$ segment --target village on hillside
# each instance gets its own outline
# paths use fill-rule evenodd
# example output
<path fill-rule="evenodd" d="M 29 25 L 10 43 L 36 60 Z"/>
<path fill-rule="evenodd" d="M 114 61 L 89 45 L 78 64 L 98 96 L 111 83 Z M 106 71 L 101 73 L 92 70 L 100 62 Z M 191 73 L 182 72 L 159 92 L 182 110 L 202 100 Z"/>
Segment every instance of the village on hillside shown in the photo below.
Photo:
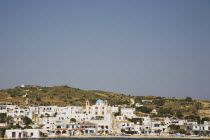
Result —
<path fill-rule="evenodd" d="M 7 102 L 0 104 L 0 126 L 1 134 L 3 138 L 28 138 L 51 137 L 58 137 L 81 136 L 131 136 L 135 135 L 150 136 L 188 136 L 186 135 L 195 136 L 210 136 L 210 120 L 206 117 L 202 119 L 198 122 L 193 121 L 191 122 L 186 119 L 180 119 L 173 117 L 158 117 L 152 118 L 148 115 L 144 116 L 143 115 L 139 116 L 135 114 L 136 108 L 140 108 L 145 106 L 138 103 L 134 104 L 134 107 L 126 107 L 121 105 L 117 105 L 111 106 L 107 100 L 102 100 L 98 99 L 92 106 L 89 101 L 90 100 L 86 100 L 85 106 L 62 106 L 64 107 L 56 106 L 36 106 L 32 105 L 28 106 L 20 106 Z M 155 108 L 151 112 L 151 114 L 159 114 Z M 152 102 L 152 100 L 145 100 L 141 102 Z"/>

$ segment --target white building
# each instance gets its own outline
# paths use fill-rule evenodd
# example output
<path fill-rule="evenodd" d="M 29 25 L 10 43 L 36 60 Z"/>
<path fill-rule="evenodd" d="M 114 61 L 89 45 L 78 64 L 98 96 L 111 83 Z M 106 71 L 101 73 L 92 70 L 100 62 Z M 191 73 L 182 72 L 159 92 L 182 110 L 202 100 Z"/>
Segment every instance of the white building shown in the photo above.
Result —
<path fill-rule="evenodd" d="M 169 126 L 165 125 L 166 124 L 162 121 L 152 121 L 151 124 L 151 133 L 155 135 L 158 134 L 159 129 L 161 132 L 162 133 L 166 133 L 167 131 L 167 127 Z"/>
<path fill-rule="evenodd" d="M 85 113 L 90 120 L 98 119 L 100 118 L 102 119 L 103 117 L 103 120 L 112 120 L 112 110 L 111 106 L 109 106 L 107 101 L 106 100 L 104 101 L 99 99 L 99 100 L 96 101 L 96 104 L 91 106 L 91 104 L 90 106 L 88 99 L 86 102 L 86 107 L 85 112 L 87 113 Z M 99 117 L 100 116 L 102 117 Z"/>
<path fill-rule="evenodd" d="M 135 107 L 142 107 L 143 105 L 139 103 L 137 103 L 136 102 Z"/>
<path fill-rule="evenodd" d="M 35 129 L 24 129 L 26 130 L 18 129 L 13 129 L 11 130 L 6 130 L 5 134 L 5 138 L 39 138 L 40 136 L 41 134 L 42 136 L 42 131 L 43 131 L 45 130 Z"/>
<path fill-rule="evenodd" d="M 135 117 L 135 113 L 134 115 L 135 108 L 121 108 L 121 115 L 125 117 L 130 118 L 130 119 Z"/>
<path fill-rule="evenodd" d="M 205 120 L 204 124 L 193 124 L 192 127 L 193 125 L 192 129 L 192 133 L 196 135 L 206 135 L 210 136 L 210 123 L 206 121 Z"/>

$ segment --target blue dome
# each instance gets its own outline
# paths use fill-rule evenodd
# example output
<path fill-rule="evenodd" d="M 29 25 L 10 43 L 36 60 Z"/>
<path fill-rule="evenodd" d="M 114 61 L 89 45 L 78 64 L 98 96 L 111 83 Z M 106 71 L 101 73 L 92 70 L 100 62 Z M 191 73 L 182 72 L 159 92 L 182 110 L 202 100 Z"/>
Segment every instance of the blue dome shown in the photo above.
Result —
<path fill-rule="evenodd" d="M 103 100 L 100 100 L 100 99 L 95 102 L 97 103 L 103 103 Z"/>

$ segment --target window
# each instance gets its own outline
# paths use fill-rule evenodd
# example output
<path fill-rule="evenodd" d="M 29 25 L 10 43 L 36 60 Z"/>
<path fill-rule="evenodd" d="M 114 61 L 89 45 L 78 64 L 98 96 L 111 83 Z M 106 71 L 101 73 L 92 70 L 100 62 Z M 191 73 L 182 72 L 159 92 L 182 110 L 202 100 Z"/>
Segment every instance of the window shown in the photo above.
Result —
<path fill-rule="evenodd" d="M 154 124 L 154 127 L 159 127 L 159 124 Z"/>
<path fill-rule="evenodd" d="M 32 132 L 30 136 L 31 136 L 32 138 L 33 134 Z"/>
<path fill-rule="evenodd" d="M 15 138 L 16 136 L 16 132 L 12 132 L 12 138 Z"/>

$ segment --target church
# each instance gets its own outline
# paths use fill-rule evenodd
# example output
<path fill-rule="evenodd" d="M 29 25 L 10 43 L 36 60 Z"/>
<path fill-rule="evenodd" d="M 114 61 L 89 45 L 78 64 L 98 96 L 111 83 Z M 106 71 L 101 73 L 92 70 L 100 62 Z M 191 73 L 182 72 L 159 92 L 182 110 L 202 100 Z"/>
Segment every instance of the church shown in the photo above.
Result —
<path fill-rule="evenodd" d="M 95 120 L 97 119 L 101 120 L 99 119 L 104 120 L 111 120 L 112 118 L 112 110 L 111 106 L 108 105 L 108 101 L 106 100 L 104 101 L 99 99 L 99 100 L 96 101 L 96 104 L 91 106 L 88 100 L 86 102 L 86 107 L 85 111 L 88 116 L 92 116 L 90 117 Z"/>

